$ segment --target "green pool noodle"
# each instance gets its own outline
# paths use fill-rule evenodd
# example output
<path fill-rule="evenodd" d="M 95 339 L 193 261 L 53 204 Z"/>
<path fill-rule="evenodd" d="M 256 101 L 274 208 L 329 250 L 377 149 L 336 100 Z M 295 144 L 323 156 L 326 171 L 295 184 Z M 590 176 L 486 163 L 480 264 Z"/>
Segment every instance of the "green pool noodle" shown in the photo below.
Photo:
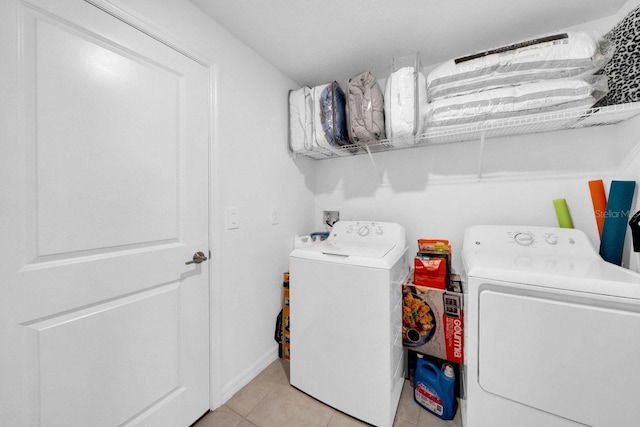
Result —
<path fill-rule="evenodd" d="M 567 204 L 565 199 L 554 199 L 553 203 L 560 228 L 574 228 Z"/>

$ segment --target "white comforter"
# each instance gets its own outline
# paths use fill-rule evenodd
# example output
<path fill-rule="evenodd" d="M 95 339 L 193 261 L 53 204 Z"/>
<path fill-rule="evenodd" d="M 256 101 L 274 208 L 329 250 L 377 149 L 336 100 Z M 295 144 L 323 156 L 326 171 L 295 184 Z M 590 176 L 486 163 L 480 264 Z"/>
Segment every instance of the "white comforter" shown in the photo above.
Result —
<path fill-rule="evenodd" d="M 313 116 L 312 114 L 313 108 L 311 96 L 311 89 L 308 87 L 303 87 L 299 89 L 290 91 L 289 96 L 289 107 L 290 119 L 289 123 L 290 131 L 290 147 L 292 152 L 297 153 L 302 153 L 312 149 L 313 127 Z"/>
<path fill-rule="evenodd" d="M 427 109 L 427 126 L 431 126 L 466 123 L 495 118 L 513 117 L 523 113 L 527 113 L 556 110 L 560 107 L 581 107 L 588 108 L 607 92 L 606 76 L 591 76 L 584 79 L 563 79 L 534 82 L 502 88 L 492 89 L 467 95 L 457 96 L 439 100 L 429 103 Z"/>
<path fill-rule="evenodd" d="M 574 77 L 592 74 L 603 66 L 610 57 L 612 52 L 604 48 L 595 37 L 583 32 L 574 31 L 549 36 L 505 46 L 465 57 L 450 60 L 433 69 L 427 77 L 427 89 L 430 102 L 450 96 L 466 94 L 488 89 L 518 84 L 531 81 Z"/>
<path fill-rule="evenodd" d="M 414 67 L 404 67 L 390 74 L 386 82 L 384 98 L 385 126 L 386 135 L 392 145 L 404 138 L 411 137 L 423 133 L 423 116 L 426 105 L 426 81 L 423 72 L 414 73 Z"/>

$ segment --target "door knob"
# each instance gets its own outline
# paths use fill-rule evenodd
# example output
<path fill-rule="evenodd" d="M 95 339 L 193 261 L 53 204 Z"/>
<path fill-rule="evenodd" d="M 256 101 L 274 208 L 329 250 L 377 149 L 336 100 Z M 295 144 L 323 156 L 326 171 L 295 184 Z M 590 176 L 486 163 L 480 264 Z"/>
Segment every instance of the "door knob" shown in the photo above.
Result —
<path fill-rule="evenodd" d="M 203 252 L 197 252 L 193 255 L 193 259 L 190 261 L 188 261 L 184 264 L 188 265 L 194 263 L 199 264 L 208 259 Z"/>

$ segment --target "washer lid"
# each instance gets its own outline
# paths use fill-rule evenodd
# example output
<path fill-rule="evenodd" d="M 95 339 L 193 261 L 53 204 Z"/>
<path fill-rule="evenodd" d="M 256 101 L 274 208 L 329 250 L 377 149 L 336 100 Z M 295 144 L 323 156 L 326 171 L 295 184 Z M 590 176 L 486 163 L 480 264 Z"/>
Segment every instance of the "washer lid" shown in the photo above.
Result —
<path fill-rule="evenodd" d="M 289 257 L 316 260 L 325 262 L 390 269 L 402 255 L 406 252 L 404 227 L 396 223 L 361 221 L 338 221 L 333 227 L 329 237 L 325 240 L 294 249 Z"/>
<path fill-rule="evenodd" d="M 308 249 L 320 252 L 330 255 L 351 256 L 371 258 L 381 258 L 388 254 L 397 245 L 393 244 L 375 244 L 367 243 L 367 244 L 352 242 L 335 242 L 328 240 L 319 243 L 318 245 L 309 246 Z"/>
<path fill-rule="evenodd" d="M 329 263 L 385 269 L 389 269 L 393 267 L 404 254 L 407 249 L 394 244 L 375 245 L 375 244 L 365 244 L 350 242 L 342 242 L 338 243 L 327 240 L 295 249 L 290 253 L 290 258 L 303 259 Z"/>

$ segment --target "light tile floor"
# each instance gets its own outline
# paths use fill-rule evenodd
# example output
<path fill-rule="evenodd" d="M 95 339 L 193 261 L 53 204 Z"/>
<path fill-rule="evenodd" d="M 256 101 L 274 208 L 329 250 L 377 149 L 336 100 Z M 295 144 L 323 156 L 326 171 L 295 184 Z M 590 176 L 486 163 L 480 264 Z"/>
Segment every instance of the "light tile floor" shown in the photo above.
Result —
<path fill-rule="evenodd" d="M 344 414 L 330 407 L 289 385 L 288 372 L 288 362 L 278 358 L 246 386 L 236 393 L 226 404 L 207 414 L 191 427 L 348 427 L 367 426 L 369 425 Z M 443 421 L 422 408 L 413 401 L 412 388 L 409 382 L 405 382 L 393 427 L 462 427 L 459 408 L 454 419 L 449 421 Z"/>

